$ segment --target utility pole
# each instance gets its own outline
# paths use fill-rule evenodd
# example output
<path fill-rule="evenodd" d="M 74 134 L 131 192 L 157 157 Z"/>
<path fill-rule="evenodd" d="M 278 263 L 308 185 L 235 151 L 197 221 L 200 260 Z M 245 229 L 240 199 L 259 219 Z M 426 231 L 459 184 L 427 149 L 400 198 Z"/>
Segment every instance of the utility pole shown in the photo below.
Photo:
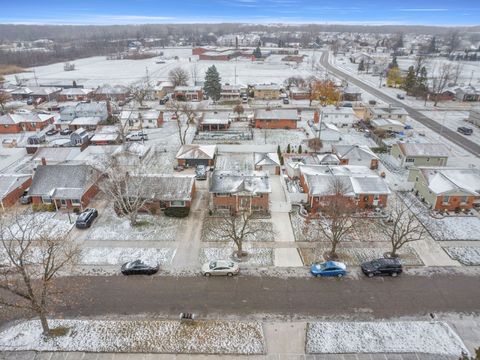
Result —
<path fill-rule="evenodd" d="M 234 84 L 236 85 L 237 84 L 237 80 L 236 65 L 234 68 Z"/>
<path fill-rule="evenodd" d="M 146 67 L 146 78 L 147 86 L 149 83 L 149 76 L 148 67 Z"/>
<path fill-rule="evenodd" d="M 34 69 L 33 74 L 34 72 L 34 77 L 36 84 L 36 86 L 39 86 L 38 81 L 38 79 L 36 75 L 36 71 Z"/>
<path fill-rule="evenodd" d="M 472 78 L 473 80 L 474 70 L 473 71 L 472 69 L 470 78 L 469 82 L 469 86 L 471 86 Z"/>

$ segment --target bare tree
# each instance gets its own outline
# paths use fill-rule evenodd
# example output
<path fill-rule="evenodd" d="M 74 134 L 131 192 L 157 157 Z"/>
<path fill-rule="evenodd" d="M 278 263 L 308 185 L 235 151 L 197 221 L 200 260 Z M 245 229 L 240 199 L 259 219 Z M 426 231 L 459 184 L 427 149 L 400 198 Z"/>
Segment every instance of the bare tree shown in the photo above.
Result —
<path fill-rule="evenodd" d="M 172 118 L 176 121 L 179 138 L 180 142 L 182 145 L 186 144 L 186 136 L 190 126 L 195 125 L 197 118 L 198 114 L 194 107 L 190 103 L 182 102 L 176 100 L 172 100 L 167 103 L 167 107 L 173 114 Z"/>
<path fill-rule="evenodd" d="M 58 299 L 59 291 L 54 284 L 54 278 L 62 271 L 75 264 L 80 251 L 78 246 L 64 233 L 52 227 L 46 227 L 43 221 L 34 213 L 26 214 L 14 213 L 10 215 L 2 215 L 0 222 L 0 236 L 3 257 L 2 261 L 6 266 L 0 275 L 0 301 L 0 305 L 32 311 L 39 317 L 44 335 L 49 336 L 51 332 L 47 318 L 49 306 Z"/>
<path fill-rule="evenodd" d="M 248 253 L 243 250 L 244 241 L 250 237 L 269 237 L 274 234 L 274 230 L 267 228 L 263 222 L 255 220 L 253 212 L 241 211 L 238 213 L 231 213 L 222 217 L 212 217 L 208 218 L 204 226 L 206 231 L 220 240 L 229 241 L 233 241 L 237 249 L 236 254 L 238 258 L 245 257 Z"/>
<path fill-rule="evenodd" d="M 0 106 L 2 110 L 5 110 L 5 105 L 11 100 L 11 96 L 9 93 L 0 90 Z"/>
<path fill-rule="evenodd" d="M 145 82 L 146 83 L 142 83 L 134 85 L 129 88 L 131 96 L 132 96 L 134 100 L 138 102 L 140 106 L 143 106 L 143 102 L 147 99 L 151 91 L 151 89 L 149 85 Z"/>
<path fill-rule="evenodd" d="M 189 78 L 188 72 L 182 68 L 181 67 L 177 67 L 173 69 L 168 73 L 169 82 L 170 81 L 174 87 L 179 86 L 183 86 L 187 85 Z"/>
<path fill-rule="evenodd" d="M 458 29 L 454 29 L 450 31 L 449 31 L 447 35 L 446 36 L 446 41 L 448 52 L 450 55 L 452 53 L 460 47 L 461 42 L 460 33 Z"/>
<path fill-rule="evenodd" d="M 422 239 L 426 232 L 422 224 L 417 220 L 416 216 L 410 207 L 405 204 L 401 199 L 397 199 L 391 208 L 389 218 L 385 221 L 381 221 L 377 222 L 377 227 L 380 233 L 386 236 L 390 241 L 392 249 L 390 253 L 390 257 L 397 257 L 397 251 L 404 245 L 411 242 L 417 241 Z"/>
<path fill-rule="evenodd" d="M 422 55 L 417 55 L 415 58 L 414 63 L 414 67 L 415 75 L 417 78 L 420 74 L 422 67 L 423 67 L 427 66 L 428 62 L 428 60 L 426 56 Z"/>
<path fill-rule="evenodd" d="M 453 72 L 452 78 L 452 82 L 455 86 L 456 85 L 458 84 L 458 81 L 463 70 L 463 64 L 459 63 L 456 63 L 453 67 L 452 73 Z"/>
<path fill-rule="evenodd" d="M 147 210 L 145 206 L 149 199 L 145 195 L 145 176 L 144 165 L 141 160 L 132 170 L 121 163 L 121 158 L 124 152 L 120 152 L 107 158 L 102 166 L 102 179 L 98 182 L 100 190 L 110 198 L 113 203 L 115 211 L 121 216 L 127 217 L 132 227 L 137 225 L 138 216 L 139 212 Z M 128 151 L 128 148 L 123 150 Z"/>
<path fill-rule="evenodd" d="M 439 97 L 442 92 L 447 88 L 454 75 L 454 71 L 452 63 L 442 63 L 438 69 L 433 69 L 432 72 L 433 75 L 431 79 L 431 90 L 433 94 L 434 100 L 434 107 L 438 104 Z"/>
<path fill-rule="evenodd" d="M 335 178 L 330 181 L 327 193 L 329 193 L 320 200 L 320 205 L 318 209 L 320 215 L 317 221 L 306 224 L 307 228 L 313 225 L 313 229 L 319 236 L 323 236 L 330 242 L 331 246 L 328 256 L 331 259 L 339 258 L 336 252 L 338 246 L 346 237 L 352 233 L 358 221 L 354 216 L 356 210 L 355 205 L 352 199 L 346 195 L 348 190 L 346 185 L 339 178 Z"/>

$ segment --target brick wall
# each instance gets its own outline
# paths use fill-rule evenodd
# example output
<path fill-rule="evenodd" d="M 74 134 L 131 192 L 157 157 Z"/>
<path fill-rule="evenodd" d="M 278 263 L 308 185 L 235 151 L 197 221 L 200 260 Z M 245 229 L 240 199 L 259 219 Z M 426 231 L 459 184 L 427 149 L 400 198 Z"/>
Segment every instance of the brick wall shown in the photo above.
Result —
<path fill-rule="evenodd" d="M 23 194 L 25 190 L 29 188 L 32 182 L 32 178 L 28 178 L 24 183 L 20 185 L 5 196 L 2 202 L 4 207 L 10 207 L 14 205 Z"/>
<path fill-rule="evenodd" d="M 263 128 L 272 129 L 296 129 L 297 127 L 297 121 L 293 120 L 286 119 L 282 119 L 270 121 L 267 121 L 259 119 L 255 119 L 255 127 L 258 128 L 265 129 Z"/>
<path fill-rule="evenodd" d="M 438 196 L 434 208 L 437 210 L 444 210 L 453 211 L 458 208 L 463 209 L 470 209 L 473 207 L 473 203 L 475 199 L 476 198 L 472 196 L 468 196 L 467 199 L 466 203 L 462 203 L 462 197 L 460 196 L 450 196 L 449 199 L 448 203 L 444 204 L 443 201 L 443 196 Z"/>

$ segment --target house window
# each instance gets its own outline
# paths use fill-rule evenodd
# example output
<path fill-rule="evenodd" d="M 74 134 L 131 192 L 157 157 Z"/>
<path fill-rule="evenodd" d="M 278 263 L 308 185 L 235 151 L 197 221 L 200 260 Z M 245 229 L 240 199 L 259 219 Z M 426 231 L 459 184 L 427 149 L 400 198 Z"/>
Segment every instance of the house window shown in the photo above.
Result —
<path fill-rule="evenodd" d="M 444 204 L 448 204 L 449 202 L 449 196 L 443 196 L 443 198 L 442 203 Z"/>
<path fill-rule="evenodd" d="M 8 128 L 10 126 L 6 124 L 5 123 L 4 128 Z"/>
<path fill-rule="evenodd" d="M 31 122 L 31 126 L 34 127 L 35 127 L 35 122 Z"/>
<path fill-rule="evenodd" d="M 231 196 L 229 194 L 217 193 L 214 195 L 217 197 L 227 197 Z"/>
<path fill-rule="evenodd" d="M 374 195 L 374 200 L 379 200 L 380 196 L 377 194 Z"/>
<path fill-rule="evenodd" d="M 81 200 L 79 199 L 72 199 L 71 202 L 72 206 L 81 206 Z"/>
<path fill-rule="evenodd" d="M 67 201 L 65 199 L 61 199 L 60 201 L 61 203 L 61 207 L 66 207 L 67 205 Z"/>
<path fill-rule="evenodd" d="M 409 163 L 413 163 L 414 161 L 414 159 L 412 158 L 407 158 L 406 157 L 405 162 Z"/>
<path fill-rule="evenodd" d="M 185 201 L 171 201 L 170 204 L 171 207 L 185 207 Z"/>
<path fill-rule="evenodd" d="M 42 203 L 47 204 L 52 204 L 52 198 L 48 196 L 42 196 Z"/>
<path fill-rule="evenodd" d="M 463 196 L 459 199 L 461 199 L 461 203 L 464 204 L 466 204 L 468 199 L 468 198 L 467 196 Z"/>
<path fill-rule="evenodd" d="M 415 177 L 415 182 L 418 182 L 419 181 L 419 177 L 417 177 L 419 176 Z"/>
<path fill-rule="evenodd" d="M 363 198 L 364 203 L 365 202 L 368 202 L 369 196 L 367 195 L 366 194 Z"/>
<path fill-rule="evenodd" d="M 426 161 L 429 162 L 430 162 L 430 158 L 427 158 Z"/>

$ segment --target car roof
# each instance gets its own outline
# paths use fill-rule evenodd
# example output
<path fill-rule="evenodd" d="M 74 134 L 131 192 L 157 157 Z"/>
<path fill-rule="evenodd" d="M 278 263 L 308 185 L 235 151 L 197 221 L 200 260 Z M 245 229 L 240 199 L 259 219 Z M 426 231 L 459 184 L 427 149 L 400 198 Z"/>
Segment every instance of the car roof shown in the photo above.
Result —
<path fill-rule="evenodd" d="M 328 267 L 336 267 L 344 270 L 346 269 L 346 265 L 344 263 L 333 261 L 327 261 L 326 263 L 325 261 L 325 266 Z"/>

